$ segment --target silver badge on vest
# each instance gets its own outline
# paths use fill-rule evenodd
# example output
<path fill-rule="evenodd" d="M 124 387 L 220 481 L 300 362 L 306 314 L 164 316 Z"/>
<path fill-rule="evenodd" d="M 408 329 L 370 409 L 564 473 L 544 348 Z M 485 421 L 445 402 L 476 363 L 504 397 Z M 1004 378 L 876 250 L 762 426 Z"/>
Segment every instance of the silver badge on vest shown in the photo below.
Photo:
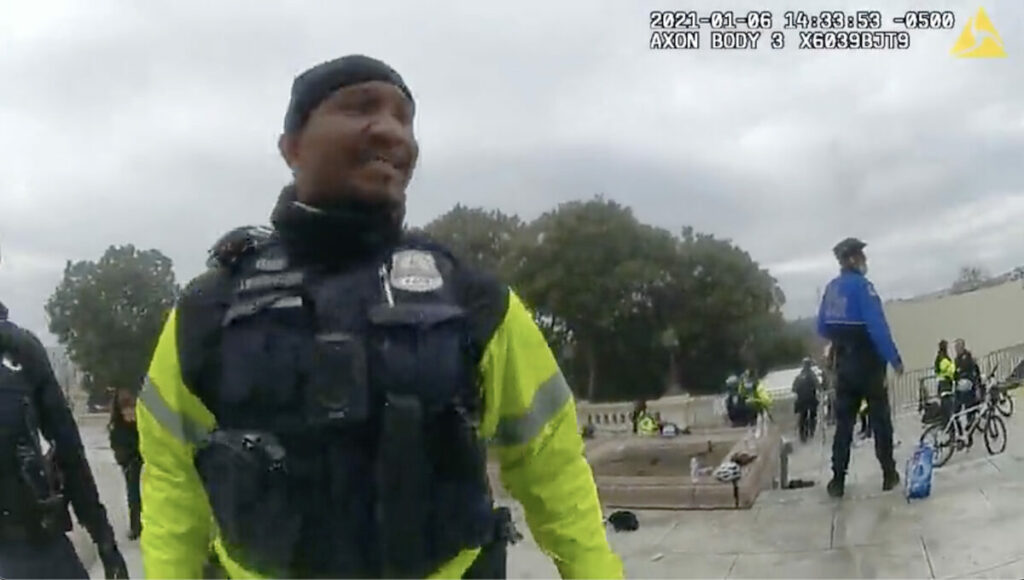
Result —
<path fill-rule="evenodd" d="M 444 282 L 434 257 L 431 253 L 420 250 L 404 250 L 393 254 L 392 259 L 392 266 L 390 274 L 390 284 L 393 288 L 409 292 L 415 292 L 419 293 L 435 291 L 443 286 Z"/>

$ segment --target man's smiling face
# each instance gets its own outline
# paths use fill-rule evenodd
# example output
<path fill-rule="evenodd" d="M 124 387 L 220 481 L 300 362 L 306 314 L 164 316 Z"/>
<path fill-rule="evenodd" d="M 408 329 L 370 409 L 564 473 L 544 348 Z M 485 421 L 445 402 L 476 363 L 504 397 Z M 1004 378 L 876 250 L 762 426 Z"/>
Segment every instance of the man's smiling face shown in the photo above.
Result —
<path fill-rule="evenodd" d="M 313 206 L 324 206 L 349 198 L 365 201 L 404 204 L 406 193 L 418 156 L 418 146 L 413 129 L 414 105 L 396 85 L 380 81 L 371 81 L 338 89 L 316 107 L 300 131 L 282 136 L 280 144 L 282 154 L 295 174 L 298 200 Z"/>

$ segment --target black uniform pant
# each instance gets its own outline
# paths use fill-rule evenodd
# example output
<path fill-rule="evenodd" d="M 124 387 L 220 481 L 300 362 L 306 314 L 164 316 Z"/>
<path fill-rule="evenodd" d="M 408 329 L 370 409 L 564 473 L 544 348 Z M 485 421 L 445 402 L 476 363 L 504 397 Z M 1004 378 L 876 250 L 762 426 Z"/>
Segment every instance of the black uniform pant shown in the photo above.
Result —
<path fill-rule="evenodd" d="M 869 424 L 873 434 L 876 456 L 884 473 L 895 472 L 895 462 L 893 456 L 893 430 L 890 404 L 885 386 L 885 373 L 872 372 L 870 373 L 840 373 L 836 384 L 836 428 L 833 444 L 832 460 L 833 474 L 838 478 L 844 478 L 848 468 L 852 441 L 858 413 L 862 401 L 867 400 Z"/>
<path fill-rule="evenodd" d="M 71 542 L 65 534 L 54 538 L 45 540 L 0 540 L 0 578 L 16 579 L 88 579 L 89 575 L 80 560 Z"/>
<path fill-rule="evenodd" d="M 861 429 L 861 436 L 866 437 L 870 436 L 870 407 L 859 414 L 859 417 Z"/>
<path fill-rule="evenodd" d="M 125 478 L 130 519 L 130 525 L 132 530 L 141 530 L 141 504 L 140 481 L 142 465 L 141 459 L 140 459 L 123 464 L 121 468 Z"/>
<path fill-rule="evenodd" d="M 736 397 L 727 400 L 727 415 L 733 427 L 739 427 L 752 426 L 756 424 L 758 413 L 757 409 L 747 400 Z"/>
<path fill-rule="evenodd" d="M 813 435 L 816 428 L 817 418 L 817 413 L 819 405 L 819 401 L 815 398 L 802 399 L 798 398 L 795 404 L 795 410 L 798 416 L 798 427 L 801 438 L 807 438 Z"/>

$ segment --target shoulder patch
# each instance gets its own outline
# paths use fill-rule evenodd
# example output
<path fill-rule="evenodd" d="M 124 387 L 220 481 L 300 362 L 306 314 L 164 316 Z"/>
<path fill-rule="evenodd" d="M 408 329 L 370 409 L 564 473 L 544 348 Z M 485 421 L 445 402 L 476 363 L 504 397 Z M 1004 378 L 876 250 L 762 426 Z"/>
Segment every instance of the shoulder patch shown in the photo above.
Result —
<path fill-rule="evenodd" d="M 868 281 L 865 282 L 865 287 L 868 294 L 873 297 L 877 297 L 878 295 L 872 283 Z"/>
<path fill-rule="evenodd" d="M 433 253 L 423 250 L 413 249 L 399 251 L 393 254 L 390 275 L 390 285 L 397 289 L 409 292 L 430 292 L 441 288 L 444 284 L 444 279 L 439 269 Z"/>
<path fill-rule="evenodd" d="M 211 268 L 233 268 L 241 258 L 251 253 L 270 240 L 273 234 L 273 229 L 263 226 L 244 226 L 233 229 L 219 238 L 210 249 L 206 265 Z"/>

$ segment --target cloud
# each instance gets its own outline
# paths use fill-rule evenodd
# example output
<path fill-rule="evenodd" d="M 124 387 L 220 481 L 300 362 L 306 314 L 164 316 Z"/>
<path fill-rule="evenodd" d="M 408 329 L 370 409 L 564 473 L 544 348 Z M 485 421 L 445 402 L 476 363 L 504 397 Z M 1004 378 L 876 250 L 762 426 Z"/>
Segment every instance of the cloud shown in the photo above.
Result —
<path fill-rule="evenodd" d="M 42 305 L 59 280 L 65 259 L 96 259 L 108 245 L 126 243 L 159 248 L 174 259 L 180 279 L 199 273 L 210 241 L 234 225 L 265 222 L 278 189 L 289 177 L 275 149 L 292 76 L 309 65 L 344 53 L 361 52 L 385 58 L 405 76 L 417 99 L 422 158 L 410 192 L 409 221 L 422 225 L 459 202 L 535 217 L 560 202 L 602 193 L 632 207 L 641 219 L 676 232 L 685 224 L 732 239 L 771 269 L 784 287 L 790 316 L 814 311 L 817 290 L 835 270 L 829 248 L 842 237 L 855 234 L 870 242 L 872 277 L 885 297 L 906 296 L 948 285 L 960 264 L 977 263 L 997 272 L 1024 263 L 1024 250 L 1015 242 L 1024 209 L 1024 103 L 1017 54 L 1001 60 L 954 59 L 948 53 L 959 31 L 914 31 L 909 51 L 797 51 L 795 32 L 784 51 L 649 51 L 647 11 L 666 7 L 654 2 L 587 1 L 495 3 L 460 1 L 367 3 L 187 1 L 169 3 L 51 2 L 0 3 L 0 88 L 0 295 L 19 322 L 46 336 Z M 984 6 L 1009 47 L 1024 35 L 1020 3 L 1003 0 Z M 954 10 L 961 26 L 976 7 L 941 1 L 935 8 Z M 911 5 L 892 1 L 884 11 L 887 21 Z M 840 2 L 830 9 L 863 10 L 860 4 Z M 761 6 L 728 2 L 738 13 Z M 819 4 L 804 0 L 802 8 L 815 13 Z M 776 28 L 781 30 L 782 8 L 775 10 Z"/>

